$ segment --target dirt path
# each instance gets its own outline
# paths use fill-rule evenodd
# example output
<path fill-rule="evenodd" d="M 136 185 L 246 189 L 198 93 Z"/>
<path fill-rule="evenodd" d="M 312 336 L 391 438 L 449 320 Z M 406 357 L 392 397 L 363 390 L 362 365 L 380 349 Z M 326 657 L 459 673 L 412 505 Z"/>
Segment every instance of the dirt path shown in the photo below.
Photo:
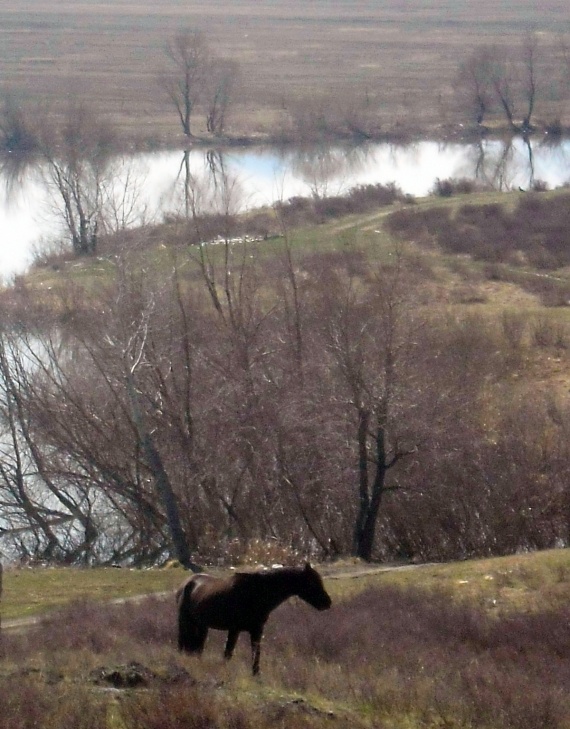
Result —
<path fill-rule="evenodd" d="M 465 202 L 460 196 L 453 198 L 445 198 L 429 197 L 417 199 L 413 207 L 405 204 L 397 203 L 383 207 L 382 209 L 371 214 L 347 221 L 342 221 L 337 224 L 331 226 L 330 233 L 335 234 L 348 230 L 352 228 L 357 228 L 361 231 L 369 231 L 374 229 L 382 220 L 398 210 L 406 209 L 415 211 L 436 206 L 457 207 Z"/>
<path fill-rule="evenodd" d="M 414 570 L 426 567 L 433 566 L 434 563 L 423 563 L 421 564 L 390 564 L 374 567 L 360 567 L 348 568 L 344 571 L 332 572 L 328 573 L 326 569 L 319 570 L 325 580 L 349 579 L 353 579 L 370 576 L 386 572 Z"/>
<path fill-rule="evenodd" d="M 43 618 L 49 615 L 53 610 L 41 614 L 24 618 L 19 618 L 6 620 L 2 620 L 1 625 L 1 629 L 7 631 L 15 631 L 22 630 L 28 627 L 39 624 Z M 128 603 L 137 603 L 151 597 L 162 598 L 167 597 L 175 592 L 170 591 L 166 592 L 155 592 L 114 599 L 106 601 L 102 604 L 118 605 Z"/>
<path fill-rule="evenodd" d="M 423 564 L 389 564 L 375 567 L 365 566 L 348 566 L 337 571 L 323 567 L 320 571 L 325 580 L 356 579 L 376 575 L 381 573 L 417 569 L 430 566 L 430 562 Z M 17 632 L 38 624 L 48 613 L 22 618 L 2 620 L 1 625 L 1 630 Z M 131 602 L 135 603 L 150 597 L 164 598 L 172 595 L 174 591 L 149 593 L 122 598 L 117 598 L 109 601 L 109 604 L 119 605 Z"/>

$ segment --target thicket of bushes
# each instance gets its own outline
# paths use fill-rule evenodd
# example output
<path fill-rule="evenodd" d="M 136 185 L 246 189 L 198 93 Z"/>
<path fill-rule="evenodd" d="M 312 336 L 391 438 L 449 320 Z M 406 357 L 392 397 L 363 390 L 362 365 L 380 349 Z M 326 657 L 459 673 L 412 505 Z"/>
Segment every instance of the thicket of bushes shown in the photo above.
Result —
<path fill-rule="evenodd" d="M 540 317 L 530 322 L 512 314 L 496 321 L 471 314 L 436 313 L 430 306 L 429 270 L 414 257 L 394 250 L 391 265 L 372 269 L 362 251 L 306 254 L 292 260 L 285 249 L 265 257 L 252 245 L 210 248 L 202 271 L 192 257 L 174 269 L 170 279 L 155 280 L 152 273 L 125 267 L 120 279 L 97 292 L 97 304 L 86 302 L 80 290 L 64 287 L 57 311 L 60 329 L 36 323 L 21 362 L 17 350 L 27 343 L 21 332 L 3 335 L 0 362 L 11 386 L 5 393 L 6 418 L 20 412 L 26 432 L 41 458 L 33 479 L 6 460 L 0 486 L 16 527 L 32 522 L 31 533 L 16 532 L 11 545 L 25 559 L 150 562 L 165 558 L 169 545 L 166 517 L 140 438 L 140 412 L 176 495 L 187 540 L 198 561 L 231 561 L 236 544 L 275 543 L 302 554 L 333 556 L 352 552 L 362 482 L 371 491 L 383 444 L 386 469 L 373 556 L 431 560 L 504 553 L 570 543 L 570 410 L 533 384 L 522 386 L 526 358 L 549 347 L 556 357 L 565 352 L 570 336 L 561 324 Z M 39 471 L 52 501 L 60 488 L 63 514 L 72 499 L 76 528 L 49 533 L 25 503 L 17 484 L 29 484 L 37 500 Z M 126 362 L 133 368 L 139 413 L 134 412 Z M 23 366 L 40 346 L 36 369 Z M 21 440 L 19 464 L 27 464 Z M 18 307 L 30 317 L 33 306 Z"/>
<path fill-rule="evenodd" d="M 467 254 L 475 259 L 493 263 L 526 264 L 539 269 L 550 270 L 567 266 L 570 262 L 570 247 L 568 243 L 568 231 L 570 223 L 570 195 L 562 194 L 547 199 L 537 194 L 524 194 L 512 211 L 500 203 L 483 205 L 471 204 L 462 205 L 453 216 L 449 208 L 439 207 L 423 211 L 401 210 L 394 212 L 387 221 L 390 231 L 408 240 L 413 239 L 419 242 L 435 241 L 446 253 Z"/>
<path fill-rule="evenodd" d="M 359 185 L 349 190 L 347 194 L 343 195 L 309 198 L 295 197 L 277 206 L 278 212 L 289 226 L 294 226 L 325 222 L 327 220 L 341 217 L 352 214 L 362 214 L 376 209 L 380 207 L 391 205 L 398 200 L 402 200 L 404 196 L 400 189 L 394 183 L 386 185 L 378 184 Z"/>
<path fill-rule="evenodd" d="M 298 196 L 276 203 L 274 210 L 268 209 L 253 210 L 246 215 L 202 214 L 194 216 L 190 222 L 168 216 L 166 222 L 172 225 L 173 230 L 169 238 L 170 244 L 188 243 L 192 244 L 219 239 L 241 237 L 246 236 L 263 239 L 282 235 L 284 227 L 289 230 L 295 227 L 319 224 L 351 214 L 363 214 L 384 206 L 388 206 L 406 198 L 395 184 L 367 184 L 353 187 L 345 195 L 304 197 Z M 149 232 L 147 244 L 155 244 L 164 239 L 164 230 L 160 226 Z M 105 251 L 114 245 L 114 241 L 102 242 L 101 250 Z M 138 234 L 125 234 L 134 241 Z"/>

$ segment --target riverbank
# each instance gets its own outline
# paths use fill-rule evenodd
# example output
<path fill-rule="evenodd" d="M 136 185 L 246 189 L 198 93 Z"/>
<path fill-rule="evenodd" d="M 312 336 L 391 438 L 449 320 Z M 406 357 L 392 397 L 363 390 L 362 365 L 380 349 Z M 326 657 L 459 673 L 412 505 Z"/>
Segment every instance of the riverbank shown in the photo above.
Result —
<path fill-rule="evenodd" d="M 517 139 L 524 139 L 558 144 L 570 138 L 570 126 L 558 126 L 554 128 L 548 124 L 537 124 L 527 135 L 514 131 L 506 125 L 498 123 L 491 126 L 468 126 L 460 122 L 446 125 L 438 124 L 424 128 L 407 128 L 397 127 L 392 130 L 363 132 L 329 131 L 325 133 L 302 134 L 295 130 L 270 130 L 249 134 L 245 131 L 216 136 L 208 133 L 194 134 L 189 138 L 176 132 L 157 140 L 156 136 L 120 139 L 116 152 L 149 151 L 166 151 L 204 149 L 212 149 L 220 152 L 252 148 L 274 147 L 285 149 L 298 148 L 332 147 L 342 145 L 390 144 L 399 145 L 417 144 L 428 140 L 444 144 L 453 142 L 467 144 L 497 141 L 506 142 Z"/>
<path fill-rule="evenodd" d="M 445 190 L 436 190 L 438 181 L 461 180 L 468 189 L 508 190 L 531 189 L 540 182 L 542 189 L 559 187 L 565 184 L 570 173 L 566 164 L 570 140 L 557 146 L 542 144 L 542 140 L 504 139 L 485 139 L 478 143 L 440 142 L 433 140 L 404 145 L 394 143 L 326 146 L 311 145 L 299 146 L 230 145 L 213 152 L 203 141 L 187 153 L 179 149 L 111 156 L 99 175 L 106 191 L 114 180 L 115 189 L 134 195 L 135 206 L 125 209 L 126 199 L 121 195 L 98 213 L 110 232 L 119 224 L 128 228 L 155 224 L 184 215 L 184 170 L 187 161 L 193 184 L 202 191 L 201 204 L 204 209 L 197 212 L 220 211 L 219 184 L 223 179 L 232 183 L 231 212 L 269 206 L 296 198 L 298 219 L 306 220 L 307 206 L 300 203 L 299 198 L 330 201 L 319 205 L 347 212 L 346 203 L 332 200 L 359 186 L 393 186 L 404 196 L 422 197 L 432 192 L 442 194 Z M 7 166 L 0 173 L 0 185 L 9 192 L 0 203 L 0 230 L 5 244 L 0 251 L 0 271 L 6 278 L 25 270 L 38 250 L 38 242 L 43 239 L 43 254 L 59 250 L 69 237 L 62 225 L 61 200 L 49 185 L 45 167 L 31 159 L 28 168 L 19 168 L 15 176 Z M 263 225 L 253 233 L 263 237 L 271 234 L 271 226 Z M 205 234 L 205 241 L 218 234 Z M 83 177 L 82 185 L 88 185 L 88 177 Z M 121 222 L 116 217 L 121 209 Z"/>

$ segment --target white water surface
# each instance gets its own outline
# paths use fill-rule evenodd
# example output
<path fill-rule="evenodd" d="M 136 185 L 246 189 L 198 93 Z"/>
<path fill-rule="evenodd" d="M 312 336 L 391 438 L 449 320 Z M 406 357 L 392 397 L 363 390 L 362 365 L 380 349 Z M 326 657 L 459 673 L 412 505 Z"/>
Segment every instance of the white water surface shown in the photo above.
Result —
<path fill-rule="evenodd" d="M 395 183 L 404 193 L 422 197 L 432 190 L 437 179 L 460 178 L 479 180 L 499 190 L 527 189 L 538 179 L 552 188 L 566 184 L 570 177 L 570 140 L 552 146 L 538 141 L 527 144 L 519 138 L 511 143 L 488 141 L 479 144 L 443 143 L 424 141 L 409 145 L 374 144 L 358 147 L 336 147 L 282 151 L 272 148 L 249 149 L 219 153 L 197 150 L 189 152 L 189 166 L 192 177 L 201 193 L 200 202 L 203 208 L 216 207 L 220 202 L 213 202 L 215 183 L 223 175 L 232 181 L 231 199 L 221 203 L 236 209 L 259 207 L 296 196 L 341 194 L 356 185 L 371 183 Z M 45 170 L 40 167 L 26 170 L 15 183 L 3 166 L 0 170 L 0 276 L 6 279 L 28 268 L 36 251 L 66 237 L 56 197 L 47 191 Z M 141 154 L 112 161 L 114 206 L 113 212 L 118 224 L 131 226 L 162 219 L 165 214 L 183 212 L 184 157 L 181 150 Z"/>

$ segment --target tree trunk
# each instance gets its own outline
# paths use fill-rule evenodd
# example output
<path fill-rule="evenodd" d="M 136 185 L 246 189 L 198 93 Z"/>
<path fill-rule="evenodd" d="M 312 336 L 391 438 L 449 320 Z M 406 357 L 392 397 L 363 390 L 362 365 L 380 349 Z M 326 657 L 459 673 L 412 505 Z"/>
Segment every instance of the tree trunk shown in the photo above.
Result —
<path fill-rule="evenodd" d="M 385 440 L 386 436 L 384 428 L 379 425 L 376 435 L 376 471 L 371 496 L 362 526 L 357 551 L 357 556 L 366 561 L 371 561 L 373 551 L 376 527 L 380 507 L 385 488 L 385 483 L 388 466 L 386 459 L 386 445 Z"/>
<path fill-rule="evenodd" d="M 355 544 L 354 555 L 367 562 L 371 561 L 374 548 L 374 539 L 376 535 L 376 524 L 385 489 L 386 475 L 391 464 L 387 463 L 386 444 L 386 430 L 382 425 L 378 424 L 376 432 L 376 472 L 372 486 L 372 492 L 370 494 L 366 483 L 366 499 L 363 498 L 362 470 L 361 470 L 360 505 L 355 533 Z M 360 459 L 362 468 L 362 452 Z"/>
<path fill-rule="evenodd" d="M 360 557 L 362 539 L 370 503 L 369 486 L 368 453 L 367 443 L 370 414 L 368 410 L 361 408 L 358 413 L 358 441 L 359 459 L 358 463 L 359 477 L 359 492 L 358 511 L 353 536 L 353 554 Z"/>
<path fill-rule="evenodd" d="M 127 389 L 133 420 L 139 437 L 141 448 L 154 479 L 157 493 L 165 510 L 174 555 L 182 565 L 196 572 L 201 571 L 199 566 L 192 562 L 187 540 L 181 523 L 177 500 L 159 452 L 154 444 L 153 438 L 146 427 L 140 407 L 132 373 L 128 372 L 127 377 Z"/>

